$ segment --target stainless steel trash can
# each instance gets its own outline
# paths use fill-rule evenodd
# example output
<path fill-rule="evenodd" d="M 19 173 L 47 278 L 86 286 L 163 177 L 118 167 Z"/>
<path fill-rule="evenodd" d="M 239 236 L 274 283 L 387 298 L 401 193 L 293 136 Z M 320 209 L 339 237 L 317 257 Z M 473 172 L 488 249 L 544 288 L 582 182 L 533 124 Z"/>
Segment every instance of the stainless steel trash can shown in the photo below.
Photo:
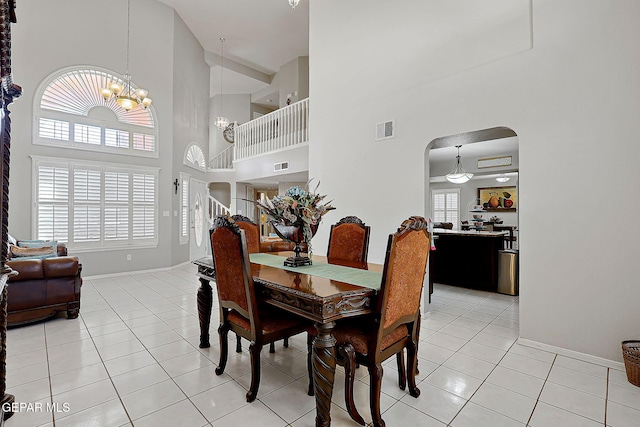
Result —
<path fill-rule="evenodd" d="M 518 250 L 499 250 L 498 267 L 498 292 L 503 294 L 514 295 L 518 295 L 519 288 L 518 287 Z"/>

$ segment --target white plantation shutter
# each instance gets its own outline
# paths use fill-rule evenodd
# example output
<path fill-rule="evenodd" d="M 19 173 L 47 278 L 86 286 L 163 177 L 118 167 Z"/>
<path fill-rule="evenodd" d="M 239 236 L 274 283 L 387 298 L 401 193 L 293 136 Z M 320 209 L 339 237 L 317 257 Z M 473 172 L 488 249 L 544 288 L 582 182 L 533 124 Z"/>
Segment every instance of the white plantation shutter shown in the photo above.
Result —
<path fill-rule="evenodd" d="M 125 148 L 129 148 L 129 132 L 116 129 L 105 128 L 105 145 L 109 147 Z"/>
<path fill-rule="evenodd" d="M 40 118 L 39 123 L 39 137 L 44 138 L 67 141 L 69 140 L 69 123 L 65 121 L 56 120 L 43 118 Z"/>
<path fill-rule="evenodd" d="M 101 128 L 97 126 L 93 126 L 82 124 L 76 123 L 74 126 L 74 141 L 76 142 L 89 144 L 94 145 L 101 145 Z"/>
<path fill-rule="evenodd" d="M 445 199 L 445 193 L 433 193 L 432 210 L 432 220 L 435 222 L 445 222 L 446 215 L 445 208 L 446 204 Z"/>
<path fill-rule="evenodd" d="M 134 173 L 132 177 L 133 181 L 132 214 L 133 218 L 133 228 L 132 235 L 133 239 L 146 239 L 155 237 L 155 221 L 156 217 L 155 198 L 155 176 L 151 174 Z"/>
<path fill-rule="evenodd" d="M 100 221 L 101 211 L 101 170 L 78 169 L 74 169 L 73 174 L 73 240 L 76 242 L 92 242 L 99 241 L 101 236 L 101 225 Z"/>
<path fill-rule="evenodd" d="M 56 240 L 67 242 L 70 247 L 89 248 L 128 246 L 148 246 L 157 244 L 157 198 L 156 191 L 157 171 L 124 171 L 116 165 L 95 162 L 85 165 L 59 159 L 35 158 L 34 177 L 37 187 L 35 212 L 38 238 Z"/>
<path fill-rule="evenodd" d="M 129 173 L 123 173 L 106 171 L 104 175 L 105 177 L 104 208 L 104 225 L 105 229 L 104 234 L 105 240 L 126 240 L 129 236 Z"/>
<path fill-rule="evenodd" d="M 40 166 L 36 171 L 37 177 L 37 233 L 38 239 L 68 241 L 69 216 L 69 171 L 67 167 Z"/>
<path fill-rule="evenodd" d="M 459 192 L 450 192 L 446 194 L 446 218 L 445 222 L 450 222 L 454 224 L 454 228 L 457 230 L 459 222 Z"/>
<path fill-rule="evenodd" d="M 133 133 L 133 147 L 135 150 L 150 151 L 155 151 L 155 139 L 153 135 L 144 134 L 138 133 Z"/>
<path fill-rule="evenodd" d="M 459 209 L 460 189 L 444 189 L 442 190 L 432 190 L 432 208 L 431 217 L 434 222 L 452 222 L 455 230 L 459 229 Z"/>
<path fill-rule="evenodd" d="M 182 199 L 181 236 L 186 238 L 189 232 L 188 228 L 189 216 L 189 181 L 186 179 L 182 179 Z"/>

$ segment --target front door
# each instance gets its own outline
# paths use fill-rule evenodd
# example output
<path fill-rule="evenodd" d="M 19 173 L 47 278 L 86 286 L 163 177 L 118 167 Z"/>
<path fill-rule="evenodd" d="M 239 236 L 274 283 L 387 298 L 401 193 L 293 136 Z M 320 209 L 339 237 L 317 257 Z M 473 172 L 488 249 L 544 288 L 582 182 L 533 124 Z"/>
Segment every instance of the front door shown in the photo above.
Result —
<path fill-rule="evenodd" d="M 190 178 L 190 193 L 190 259 L 194 260 L 202 258 L 211 253 L 208 242 L 208 234 L 209 222 L 207 217 L 208 195 L 207 183 Z"/>

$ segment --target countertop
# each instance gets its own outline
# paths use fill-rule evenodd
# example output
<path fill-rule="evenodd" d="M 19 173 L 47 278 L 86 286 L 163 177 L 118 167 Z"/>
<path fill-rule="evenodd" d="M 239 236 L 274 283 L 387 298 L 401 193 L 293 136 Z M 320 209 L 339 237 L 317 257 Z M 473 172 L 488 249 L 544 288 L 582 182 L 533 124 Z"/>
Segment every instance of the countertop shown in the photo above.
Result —
<path fill-rule="evenodd" d="M 480 231 L 473 230 L 465 231 L 458 231 L 442 229 L 434 229 L 433 232 L 434 236 L 443 235 L 469 236 L 474 237 L 504 237 L 506 233 L 502 232 Z"/>

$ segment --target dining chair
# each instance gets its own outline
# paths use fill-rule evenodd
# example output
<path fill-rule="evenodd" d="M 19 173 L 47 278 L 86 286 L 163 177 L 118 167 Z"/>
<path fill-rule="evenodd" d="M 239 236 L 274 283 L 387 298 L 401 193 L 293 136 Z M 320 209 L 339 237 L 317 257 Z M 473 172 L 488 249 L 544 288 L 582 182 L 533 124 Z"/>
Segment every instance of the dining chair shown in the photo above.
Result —
<path fill-rule="evenodd" d="M 245 216 L 237 214 L 230 217 L 238 224 L 241 229 L 245 231 L 245 235 L 247 243 L 247 248 L 249 253 L 256 253 L 260 252 L 260 230 L 258 224 L 254 223 L 251 219 Z"/>
<path fill-rule="evenodd" d="M 348 216 L 343 218 L 331 226 L 327 254 L 328 263 L 348 265 L 350 266 L 354 263 L 361 263 L 361 267 L 366 269 L 370 231 L 370 227 L 365 225 L 357 216 Z"/>
<path fill-rule="evenodd" d="M 213 258 L 216 274 L 216 286 L 218 295 L 220 312 L 220 324 L 218 330 L 220 342 L 220 358 L 218 366 L 215 371 L 217 375 L 223 374 L 226 366 L 228 354 L 228 342 L 227 338 L 229 330 L 250 341 L 249 351 L 251 362 L 251 384 L 246 396 L 247 403 L 256 399 L 260 381 L 260 355 L 263 345 L 307 330 L 311 322 L 270 306 L 261 304 L 257 301 L 251 270 L 245 232 L 231 219 L 222 215 L 214 218 L 210 236 Z"/>
<path fill-rule="evenodd" d="M 248 253 L 251 254 L 260 252 L 260 237 L 259 226 L 246 216 L 237 214 L 231 216 L 231 217 L 245 233 L 247 244 Z M 240 336 L 236 334 L 236 352 L 241 354 L 242 348 Z M 272 342 L 270 349 L 271 354 L 275 352 L 275 347 Z"/>
<path fill-rule="evenodd" d="M 245 233 L 247 244 L 248 253 L 251 254 L 260 252 L 260 230 L 259 225 L 255 223 L 249 218 L 242 215 L 236 214 L 231 217 Z M 236 352 L 240 354 L 242 350 L 241 341 L 241 336 L 236 336 Z M 288 349 L 289 343 L 288 336 L 283 339 L 283 346 Z M 270 353 L 275 353 L 275 343 L 271 342 L 269 350 Z"/>
<path fill-rule="evenodd" d="M 402 354 L 406 347 L 407 353 L 406 379 L 411 397 L 418 397 L 420 393 L 415 381 L 417 362 L 418 333 L 420 325 L 420 304 L 423 284 L 430 247 L 430 238 L 427 221 L 423 217 L 413 216 L 403 222 L 396 233 L 389 236 L 381 285 L 374 308 L 373 314 L 360 318 L 356 317 L 347 321 L 337 322 L 332 334 L 336 340 L 337 352 L 337 363 L 345 367 L 345 401 L 350 418 L 364 426 L 365 422 L 357 410 L 353 398 L 353 392 L 356 363 L 367 366 L 370 379 L 370 407 L 373 427 L 385 427 L 380 411 L 380 400 L 381 384 L 383 373 L 382 362 L 395 355 Z M 404 390 L 403 375 L 399 375 L 399 387 Z M 314 334 L 313 330 L 309 328 L 309 333 Z"/>

